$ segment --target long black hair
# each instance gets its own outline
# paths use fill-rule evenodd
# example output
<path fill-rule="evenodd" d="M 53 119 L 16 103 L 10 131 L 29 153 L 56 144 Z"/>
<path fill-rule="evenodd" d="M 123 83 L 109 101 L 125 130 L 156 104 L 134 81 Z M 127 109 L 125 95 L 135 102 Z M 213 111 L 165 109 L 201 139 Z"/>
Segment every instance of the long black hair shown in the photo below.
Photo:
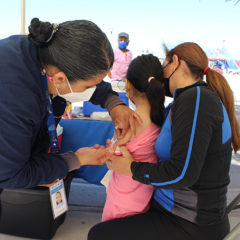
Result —
<path fill-rule="evenodd" d="M 163 76 L 163 68 L 158 58 L 151 54 L 143 55 L 139 56 L 133 60 L 130 64 L 128 69 L 127 76 L 128 81 L 132 84 L 134 88 L 140 92 L 145 92 L 151 106 L 151 111 L 150 115 L 152 122 L 160 126 L 163 124 L 163 118 L 164 102 L 165 98 L 164 91 L 162 86 Z M 149 82 L 149 80 L 152 76 L 152 78 Z"/>
<path fill-rule="evenodd" d="M 104 32 L 94 23 L 86 20 L 81 20 L 69 21 L 56 25 L 46 22 L 42 22 L 37 18 L 33 18 L 29 27 L 29 34 L 28 36 L 29 40 L 38 46 L 39 55 L 39 59 L 42 64 L 55 66 L 65 73 L 69 81 L 86 80 L 99 74 L 101 74 L 110 69 L 113 64 L 114 56 L 110 42 Z"/>

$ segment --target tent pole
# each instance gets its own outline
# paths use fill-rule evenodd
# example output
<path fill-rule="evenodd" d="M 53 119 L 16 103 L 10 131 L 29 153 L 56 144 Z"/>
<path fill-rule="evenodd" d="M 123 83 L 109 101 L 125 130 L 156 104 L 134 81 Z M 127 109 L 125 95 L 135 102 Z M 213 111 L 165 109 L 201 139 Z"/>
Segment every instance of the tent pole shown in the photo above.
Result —
<path fill-rule="evenodd" d="M 21 32 L 19 33 L 23 34 L 27 34 L 25 32 L 25 0 L 21 0 Z"/>

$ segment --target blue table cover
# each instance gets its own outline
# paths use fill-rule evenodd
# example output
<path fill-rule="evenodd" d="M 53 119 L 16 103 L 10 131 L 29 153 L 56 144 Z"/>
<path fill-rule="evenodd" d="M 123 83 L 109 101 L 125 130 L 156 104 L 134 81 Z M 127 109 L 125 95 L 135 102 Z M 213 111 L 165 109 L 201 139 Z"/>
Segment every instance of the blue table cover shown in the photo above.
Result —
<path fill-rule="evenodd" d="M 61 120 L 60 124 L 63 128 L 62 147 L 62 153 L 69 151 L 75 151 L 82 147 L 89 147 L 95 145 L 95 144 L 106 145 L 106 140 L 111 139 L 114 133 L 114 124 L 110 121 L 86 120 Z M 99 184 L 101 180 L 108 170 L 106 164 L 102 165 L 96 166 L 93 165 L 83 166 L 76 171 L 76 178 L 82 178 L 90 183 Z"/>

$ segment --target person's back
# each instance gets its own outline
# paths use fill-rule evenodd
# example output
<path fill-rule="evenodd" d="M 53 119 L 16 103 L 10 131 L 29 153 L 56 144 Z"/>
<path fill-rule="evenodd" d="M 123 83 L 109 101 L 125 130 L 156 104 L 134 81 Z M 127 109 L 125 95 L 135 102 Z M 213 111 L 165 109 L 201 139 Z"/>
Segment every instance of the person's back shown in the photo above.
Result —
<path fill-rule="evenodd" d="M 155 142 L 159 134 L 162 120 L 164 97 L 160 82 L 161 76 L 161 65 L 158 59 L 151 55 L 139 57 L 131 63 L 128 73 L 127 86 L 127 91 L 128 97 L 136 104 L 136 111 L 143 121 L 143 125 L 137 124 L 136 127 L 136 137 L 127 143 L 126 147 L 137 162 L 145 162 L 156 163 L 158 159 L 154 149 Z M 154 190 L 153 186 L 143 184 L 132 179 L 131 177 L 120 174 L 114 171 L 107 190 L 107 196 L 102 218 L 103 221 L 109 220 L 115 218 L 123 217 L 144 212 L 148 210 L 150 200 Z M 149 95 L 153 95 L 157 96 L 155 108 L 150 105 Z M 138 69 L 140 76 L 131 75 L 134 69 Z M 144 63 L 146 73 L 141 69 Z M 151 84 L 155 85 L 153 88 L 149 87 Z M 150 66 L 155 64 L 155 68 Z M 157 69 L 154 71 L 151 69 Z M 153 115 L 158 117 L 152 117 Z"/>
<path fill-rule="evenodd" d="M 211 141 L 209 142 L 208 151 L 203 165 L 202 170 L 197 182 L 191 187 L 192 191 L 197 192 L 199 201 L 197 209 L 198 213 L 196 221 L 200 224 L 207 224 L 215 223 L 222 220 L 225 216 L 225 212 L 227 201 L 226 196 L 228 183 L 230 183 L 229 170 L 231 162 L 232 151 L 231 140 L 231 128 L 229 118 L 225 108 L 219 97 L 211 90 L 207 87 L 203 86 L 202 89 L 202 97 L 205 99 L 205 103 L 211 110 L 209 118 L 212 118 L 214 123 L 213 128 Z"/>

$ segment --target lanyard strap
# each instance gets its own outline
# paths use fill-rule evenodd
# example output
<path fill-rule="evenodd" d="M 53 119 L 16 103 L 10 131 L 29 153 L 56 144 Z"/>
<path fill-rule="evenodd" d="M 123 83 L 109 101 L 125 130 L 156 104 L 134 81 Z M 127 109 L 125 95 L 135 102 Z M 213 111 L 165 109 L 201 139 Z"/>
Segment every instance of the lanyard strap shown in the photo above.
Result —
<path fill-rule="evenodd" d="M 47 80 L 46 74 L 43 71 L 42 75 L 43 81 L 44 79 L 45 87 L 45 94 L 48 105 L 48 107 L 47 107 L 49 115 L 47 123 L 48 130 L 49 134 L 49 138 L 51 146 L 51 152 L 60 152 L 60 151 L 57 134 L 56 125 L 54 117 L 52 105 L 51 100 L 48 89 Z"/>

